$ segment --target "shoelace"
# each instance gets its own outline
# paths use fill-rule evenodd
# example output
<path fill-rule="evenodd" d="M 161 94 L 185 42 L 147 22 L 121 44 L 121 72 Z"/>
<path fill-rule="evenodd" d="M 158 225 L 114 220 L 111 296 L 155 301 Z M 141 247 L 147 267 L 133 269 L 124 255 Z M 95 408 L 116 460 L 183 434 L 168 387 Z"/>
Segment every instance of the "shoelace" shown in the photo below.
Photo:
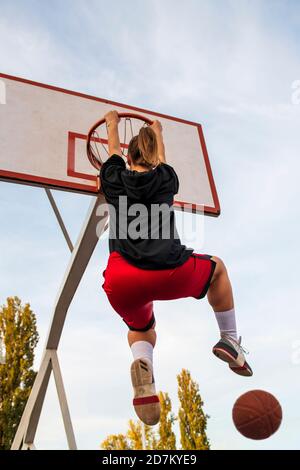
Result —
<path fill-rule="evenodd" d="M 241 344 L 242 338 L 240 335 L 237 345 L 238 343 L 239 347 L 244 354 L 248 355 L 249 353 L 248 349 L 247 351 Z"/>
<path fill-rule="evenodd" d="M 241 344 L 242 339 L 241 335 L 238 340 L 239 341 L 237 341 L 230 337 L 226 335 L 224 335 L 223 338 L 224 338 L 231 342 L 235 343 L 242 352 L 247 355 L 249 354 L 249 351 L 244 348 Z"/>

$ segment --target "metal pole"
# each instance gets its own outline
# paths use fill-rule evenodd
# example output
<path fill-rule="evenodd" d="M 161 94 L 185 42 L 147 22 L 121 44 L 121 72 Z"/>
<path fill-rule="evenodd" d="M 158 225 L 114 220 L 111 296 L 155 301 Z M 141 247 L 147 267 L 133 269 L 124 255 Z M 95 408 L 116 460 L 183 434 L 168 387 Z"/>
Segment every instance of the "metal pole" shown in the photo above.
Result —
<path fill-rule="evenodd" d="M 72 424 L 69 410 L 67 402 L 67 399 L 64 387 L 61 373 L 60 368 L 56 351 L 51 351 L 51 359 L 53 372 L 57 390 L 60 405 L 63 419 L 64 425 L 69 447 L 70 450 L 76 450 L 77 448 L 75 437 Z"/>
<path fill-rule="evenodd" d="M 71 253 L 73 250 L 73 245 L 65 225 L 54 198 L 52 194 L 50 189 L 46 188 L 45 189 L 46 193 L 53 210 L 61 229 L 69 248 Z"/>
<path fill-rule="evenodd" d="M 25 443 L 29 446 L 33 444 L 33 442 L 40 415 L 40 410 L 42 409 L 43 403 L 49 380 L 51 372 L 50 351 L 45 351 L 38 374 L 37 375 L 33 386 L 20 422 L 12 444 L 11 450 L 17 450 L 22 448 Z M 31 429 L 29 431 L 29 424 Z"/>
<path fill-rule="evenodd" d="M 92 200 L 87 216 L 86 220 L 82 228 L 77 242 L 71 255 L 70 261 L 56 299 L 53 317 L 46 345 L 46 349 L 57 349 L 65 320 L 69 306 L 74 296 L 90 259 L 97 244 L 99 238 L 103 233 L 107 223 L 108 215 L 107 211 L 104 215 L 97 215 L 98 206 L 103 204 L 106 208 L 106 203 L 103 195 L 99 195 L 97 198 Z"/>

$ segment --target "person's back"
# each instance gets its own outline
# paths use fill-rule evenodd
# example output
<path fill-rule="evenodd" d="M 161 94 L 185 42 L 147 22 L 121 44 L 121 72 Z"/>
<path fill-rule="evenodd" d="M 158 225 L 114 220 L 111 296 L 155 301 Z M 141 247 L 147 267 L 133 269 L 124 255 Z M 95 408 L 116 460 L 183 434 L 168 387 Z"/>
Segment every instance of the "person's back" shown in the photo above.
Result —
<path fill-rule="evenodd" d="M 124 161 L 119 155 L 112 155 L 103 165 L 101 171 L 101 186 L 109 206 L 110 218 L 110 226 L 109 247 L 111 253 L 116 251 L 123 255 L 128 261 L 143 269 L 164 269 L 179 266 L 187 260 L 193 251 L 181 244 L 176 228 L 173 206 L 174 196 L 178 191 L 179 185 L 178 178 L 173 168 L 164 162 L 160 162 L 153 168 L 145 169 L 141 171 L 127 169 Z"/>

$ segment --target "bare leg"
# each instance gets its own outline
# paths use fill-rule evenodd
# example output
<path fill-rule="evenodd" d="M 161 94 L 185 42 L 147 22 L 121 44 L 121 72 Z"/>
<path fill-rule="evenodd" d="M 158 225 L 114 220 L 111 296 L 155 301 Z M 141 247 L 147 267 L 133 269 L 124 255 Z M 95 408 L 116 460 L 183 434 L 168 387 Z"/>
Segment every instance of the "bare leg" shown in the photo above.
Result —
<path fill-rule="evenodd" d="M 154 347 L 156 343 L 156 336 L 155 325 L 154 323 L 153 327 L 145 332 L 133 331 L 129 330 L 128 335 L 128 342 L 130 347 L 134 342 L 141 341 L 146 341 L 150 343 Z"/>
<path fill-rule="evenodd" d="M 226 268 L 223 262 L 220 258 L 214 257 L 211 259 L 216 262 L 216 267 L 207 295 L 208 300 L 210 304 L 215 312 L 221 312 L 230 310 L 234 307 L 234 303 L 232 289 L 231 285 Z"/>

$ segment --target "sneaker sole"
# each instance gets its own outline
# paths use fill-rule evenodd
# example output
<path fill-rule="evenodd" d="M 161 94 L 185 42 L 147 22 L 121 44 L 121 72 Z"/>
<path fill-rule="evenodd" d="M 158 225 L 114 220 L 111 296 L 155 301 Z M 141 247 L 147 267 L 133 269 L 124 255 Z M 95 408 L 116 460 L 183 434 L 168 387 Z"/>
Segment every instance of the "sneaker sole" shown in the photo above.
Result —
<path fill-rule="evenodd" d="M 219 348 L 213 348 L 213 354 L 221 360 L 229 364 L 230 369 L 235 373 L 242 376 L 247 376 L 249 377 L 253 375 L 253 373 L 249 365 L 245 360 L 245 362 L 243 366 L 236 365 L 235 360 L 235 358 L 227 351 L 223 349 Z"/>
<path fill-rule="evenodd" d="M 213 348 L 213 354 L 217 357 L 223 361 L 227 363 L 234 363 L 235 359 L 229 352 L 224 349 L 220 348 Z"/>
<path fill-rule="evenodd" d="M 135 393 L 135 397 L 133 400 L 133 405 L 137 415 L 142 422 L 148 425 L 156 425 L 160 419 L 160 403 L 157 394 L 149 394 L 149 390 L 152 383 L 152 370 L 148 369 L 148 364 L 139 358 L 133 362 L 131 366 L 131 380 Z"/>
<path fill-rule="evenodd" d="M 245 360 L 245 364 L 241 367 L 236 366 L 232 365 L 229 364 L 230 369 L 235 373 L 241 376 L 249 377 L 253 376 L 253 374 L 252 370 L 247 362 Z"/>

